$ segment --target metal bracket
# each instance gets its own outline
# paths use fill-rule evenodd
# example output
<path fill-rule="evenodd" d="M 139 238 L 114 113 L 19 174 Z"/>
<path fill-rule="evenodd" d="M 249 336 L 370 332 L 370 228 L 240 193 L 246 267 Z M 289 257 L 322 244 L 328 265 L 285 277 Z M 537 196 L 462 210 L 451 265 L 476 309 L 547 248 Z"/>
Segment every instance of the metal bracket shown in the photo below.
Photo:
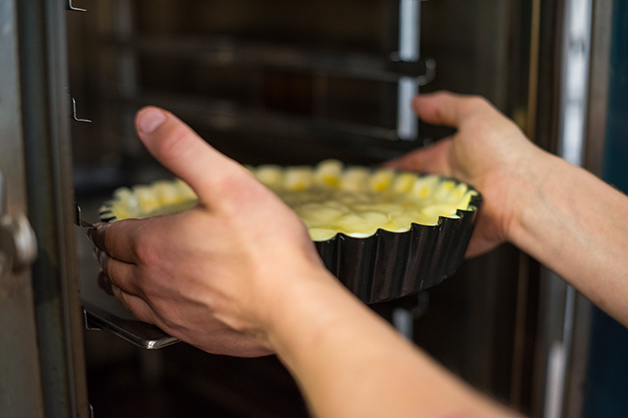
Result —
<path fill-rule="evenodd" d="M 90 329 L 104 329 L 141 348 L 150 350 L 159 349 L 179 342 L 179 340 L 165 333 L 155 326 L 142 322 L 137 319 L 129 319 L 133 316 L 120 304 L 121 316 L 91 304 L 83 299 L 84 315 L 85 325 Z"/>
<path fill-rule="evenodd" d="M 85 221 L 82 217 L 81 209 L 79 205 L 75 202 L 74 201 L 75 215 L 75 224 L 82 227 L 87 228 L 95 228 L 95 226 L 89 222 Z"/>
<path fill-rule="evenodd" d="M 90 316 L 87 312 L 85 308 L 83 308 L 83 319 L 84 325 L 87 330 L 98 331 L 100 331 L 104 329 L 92 320 Z"/>
<path fill-rule="evenodd" d="M 68 0 L 67 10 L 82 12 L 87 12 L 87 9 L 85 9 L 73 6 L 72 0 Z"/>
<path fill-rule="evenodd" d="M 35 260 L 37 253 L 37 244 L 35 234 L 30 224 L 27 219 L 23 214 L 19 214 L 15 219 L 7 214 L 7 198 L 6 187 L 4 177 L 0 171 L 0 279 L 10 271 L 17 271 L 31 265 Z"/>
<path fill-rule="evenodd" d="M 425 62 L 425 73 L 416 78 L 419 86 L 424 86 L 430 83 L 435 79 L 436 75 L 436 63 L 434 59 L 430 58 L 426 58 L 424 62 Z"/>
<path fill-rule="evenodd" d="M 74 121 L 88 123 L 92 123 L 92 120 L 88 119 L 84 119 L 80 118 L 77 117 L 77 108 L 76 101 L 74 97 L 71 97 L 72 105 L 72 118 Z"/>

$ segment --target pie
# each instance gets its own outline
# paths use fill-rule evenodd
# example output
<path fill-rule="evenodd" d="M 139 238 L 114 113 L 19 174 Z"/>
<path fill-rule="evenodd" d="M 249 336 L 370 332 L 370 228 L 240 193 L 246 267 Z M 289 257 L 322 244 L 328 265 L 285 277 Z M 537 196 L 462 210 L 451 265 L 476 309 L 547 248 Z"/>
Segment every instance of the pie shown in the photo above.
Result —
<path fill-rule="evenodd" d="M 298 214 L 306 225 L 320 255 L 327 268 L 344 284 L 365 303 L 376 303 L 414 294 L 437 284 L 454 273 L 461 264 L 473 230 L 482 198 L 475 189 L 456 180 L 435 175 L 426 175 L 379 168 L 372 169 L 359 166 L 347 166 L 336 160 L 326 160 L 315 166 L 300 166 L 284 167 L 269 165 L 248 168 L 257 179 L 275 193 Z M 176 213 L 194 208 L 197 203 L 197 197 L 190 187 L 179 179 L 158 181 L 151 184 L 118 189 L 114 193 L 113 199 L 103 205 L 100 211 L 101 220 L 107 222 L 132 218 L 142 218 Z"/>

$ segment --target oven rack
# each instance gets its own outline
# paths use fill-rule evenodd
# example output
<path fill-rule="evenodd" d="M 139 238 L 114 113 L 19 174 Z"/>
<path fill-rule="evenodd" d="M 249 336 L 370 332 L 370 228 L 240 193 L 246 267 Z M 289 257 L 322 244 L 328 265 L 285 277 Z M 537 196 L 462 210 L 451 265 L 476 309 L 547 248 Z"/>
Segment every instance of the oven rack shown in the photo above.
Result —
<path fill-rule="evenodd" d="M 299 71 L 317 72 L 333 75 L 391 83 L 398 82 L 403 78 L 409 78 L 415 80 L 418 86 L 425 86 L 435 79 L 436 64 L 433 59 L 422 57 L 412 61 L 401 60 L 399 52 L 384 54 L 316 48 L 305 49 L 301 46 L 282 45 L 271 43 L 253 42 L 226 36 L 220 36 L 207 38 L 191 37 L 174 38 L 161 36 L 146 37 L 127 39 L 111 39 L 101 42 L 106 45 L 125 49 L 129 52 L 157 56 L 163 56 L 190 59 L 217 66 L 252 67 Z"/>
<path fill-rule="evenodd" d="M 399 142 L 412 141 L 417 146 L 431 142 L 419 134 L 418 119 L 409 104 L 421 87 L 435 79 L 435 60 L 420 55 L 420 30 L 421 0 L 399 0 L 388 5 L 391 14 L 387 14 L 389 33 L 384 50 L 377 52 L 359 50 L 356 46 L 345 45 L 341 50 L 314 46 L 310 44 L 289 45 L 278 43 L 273 40 L 260 41 L 247 35 L 211 35 L 201 36 L 182 33 L 167 36 L 142 31 L 138 26 L 139 3 L 135 0 L 114 0 L 108 29 L 96 33 L 93 40 L 100 46 L 104 46 L 117 57 L 117 76 L 114 83 L 102 82 L 101 91 L 130 102 L 142 102 L 141 58 L 148 57 L 181 58 L 202 65 L 211 65 L 217 68 L 246 68 L 256 70 L 275 70 L 310 74 L 317 87 L 311 98 L 312 106 L 311 122 L 301 123 L 301 127 L 314 128 L 311 135 L 325 143 L 328 134 L 337 138 L 343 135 L 359 139 L 354 144 L 360 147 L 362 138 Z M 374 127 L 331 122 L 327 114 L 326 101 L 330 96 L 323 86 L 335 78 L 358 80 L 385 83 L 382 91 L 389 106 L 380 112 L 380 126 Z M 300 123 L 297 116 L 293 122 L 288 120 L 291 114 L 282 114 L 260 105 L 259 92 L 251 91 L 251 99 L 256 105 L 256 111 L 273 120 L 284 120 L 283 124 L 264 124 L 284 128 Z M 129 105 L 118 109 L 118 118 L 126 124 L 121 135 L 125 137 L 134 137 L 132 116 L 136 109 Z M 129 155 L 137 155 L 142 151 L 132 145 L 123 145 Z M 205 109 L 198 109 L 213 119 L 222 118 L 222 113 L 211 114 Z M 272 134 L 281 135 L 283 131 L 279 129 Z M 360 123 L 371 124 L 370 119 Z"/>
<path fill-rule="evenodd" d="M 435 78 L 436 61 L 420 55 L 420 0 L 398 0 L 398 6 L 390 2 L 390 9 L 398 7 L 397 15 L 386 15 L 391 20 L 387 26 L 390 30 L 383 51 L 363 50 L 347 45 L 337 49 L 306 44 L 293 45 L 220 35 L 192 36 L 182 34 L 160 35 L 142 32 L 138 27 L 139 4 L 134 0 L 114 0 L 90 38 L 97 51 L 90 63 L 96 90 L 101 99 L 99 115 L 88 116 L 99 123 L 106 122 L 117 129 L 98 132 L 126 159 L 142 158 L 143 152 L 137 141 L 130 141 L 135 135 L 133 117 L 138 107 L 150 104 L 160 106 L 172 111 L 188 122 L 229 135 L 226 146 L 257 150 L 297 149 L 301 158 L 315 158 L 310 154 L 313 148 L 327 148 L 339 158 L 343 156 L 353 157 L 357 148 L 361 159 L 376 162 L 395 157 L 400 153 L 430 142 L 419 134 L 418 120 L 410 105 L 411 98 Z M 179 59 L 195 65 L 223 69 L 246 69 L 256 73 L 296 73 L 310 75 L 316 88 L 304 101 L 311 100 L 311 111 L 301 114 L 266 106 L 258 85 L 251 85 L 250 100 L 240 101 L 238 96 L 223 100 L 211 95 L 173 93 L 161 88 L 151 89 L 142 82 L 144 58 Z M 337 118 L 326 104 L 330 97 L 328 83 L 342 82 L 346 80 L 381 84 L 381 96 L 386 105 L 377 116 L 361 118 L 359 123 Z M 109 305 L 100 305 L 87 297 L 84 304 L 88 326 L 104 328 L 144 348 L 156 348 L 172 342 L 167 335 L 152 335 L 153 329 L 132 321 Z M 214 138 L 215 146 L 226 139 Z M 279 158 L 276 151 L 271 158 Z"/>
<path fill-rule="evenodd" d="M 377 157 L 392 158 L 405 148 L 409 151 L 418 145 L 413 142 L 406 144 L 388 144 L 386 143 L 400 140 L 396 129 L 327 119 L 291 115 L 249 107 L 232 100 L 213 99 L 208 97 L 158 92 L 142 92 L 126 99 L 117 95 L 110 95 L 108 99 L 120 105 L 127 105 L 134 108 L 149 105 L 159 106 L 168 109 L 189 122 L 200 124 L 218 131 L 272 136 L 297 141 L 315 141 L 321 145 L 321 137 L 327 142 L 337 146 L 343 144 L 354 145 L 357 141 L 367 149 L 372 149 Z"/>
<path fill-rule="evenodd" d="M 410 83 L 420 87 L 428 84 L 435 78 L 436 64 L 433 59 L 422 57 L 414 61 L 406 61 L 399 58 L 399 53 L 382 54 L 324 49 L 305 49 L 294 46 L 245 41 L 223 36 L 210 38 L 187 37 L 173 38 L 156 36 L 105 40 L 103 44 L 123 51 L 126 56 L 137 57 L 141 55 L 157 57 L 180 58 L 218 67 L 248 68 L 306 72 L 327 77 L 342 77 L 388 83 Z M 114 98 L 136 104 L 161 104 L 168 109 L 184 109 L 184 114 L 203 115 L 201 120 L 214 129 L 231 131 L 236 127 L 249 133 L 265 132 L 272 135 L 297 134 L 299 138 L 310 137 L 323 137 L 341 141 L 374 139 L 387 141 L 416 140 L 419 136 L 403 134 L 399 127 L 393 129 L 380 126 L 343 122 L 315 116 L 306 118 L 268 110 L 247 110 L 240 103 L 224 100 L 158 93 L 144 93 L 137 85 L 130 88 L 126 82 L 115 88 L 106 90 L 115 94 Z"/>
<path fill-rule="evenodd" d="M 202 115 L 201 120 L 206 126 L 223 131 L 232 131 L 236 128 L 247 133 L 265 132 L 272 136 L 294 134 L 314 140 L 324 138 L 338 142 L 374 140 L 387 141 L 416 140 L 420 138 L 415 129 L 408 128 L 409 120 L 415 116 L 401 115 L 402 111 L 398 110 L 399 125 L 395 128 L 338 121 L 317 115 L 301 117 L 267 109 L 247 109 L 240 102 L 155 92 L 144 92 L 132 74 L 137 71 L 139 56 L 178 58 L 216 67 L 267 69 L 310 73 L 314 75 L 332 78 L 341 77 L 387 83 L 393 88 L 398 84 L 398 90 L 418 89 L 434 80 L 436 73 L 436 62 L 427 56 L 412 61 L 402 60 L 398 52 L 386 54 L 311 48 L 246 41 L 224 36 L 210 38 L 188 37 L 173 38 L 160 36 L 150 37 L 112 38 L 101 41 L 104 45 L 119 51 L 126 57 L 119 72 L 124 74 L 114 88 L 105 88 L 108 98 L 130 104 L 159 104 L 171 110 L 184 109 L 180 116 L 193 115 Z"/>

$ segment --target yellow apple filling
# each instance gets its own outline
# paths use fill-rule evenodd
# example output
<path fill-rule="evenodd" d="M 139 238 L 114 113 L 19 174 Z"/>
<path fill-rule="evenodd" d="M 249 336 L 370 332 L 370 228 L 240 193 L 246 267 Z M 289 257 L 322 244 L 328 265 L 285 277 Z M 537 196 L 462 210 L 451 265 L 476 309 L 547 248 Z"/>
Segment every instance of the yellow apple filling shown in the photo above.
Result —
<path fill-rule="evenodd" d="M 441 217 L 458 218 L 457 211 L 470 209 L 470 200 L 477 192 L 465 185 L 452 180 L 433 175 L 424 176 L 411 173 L 401 173 L 385 169 L 370 170 L 363 167 L 344 167 L 338 160 L 327 160 L 314 167 L 283 167 L 271 165 L 249 168 L 256 178 L 273 191 L 301 217 L 314 241 L 325 241 L 340 233 L 359 238 L 371 236 L 379 229 L 397 232 L 409 231 L 413 223 L 423 225 L 436 225 Z M 196 203 L 196 197 L 191 189 L 183 181 L 159 181 L 150 186 L 138 186 L 133 189 L 120 189 L 115 194 L 111 209 L 116 219 L 139 218 L 174 213 L 192 208 Z"/>

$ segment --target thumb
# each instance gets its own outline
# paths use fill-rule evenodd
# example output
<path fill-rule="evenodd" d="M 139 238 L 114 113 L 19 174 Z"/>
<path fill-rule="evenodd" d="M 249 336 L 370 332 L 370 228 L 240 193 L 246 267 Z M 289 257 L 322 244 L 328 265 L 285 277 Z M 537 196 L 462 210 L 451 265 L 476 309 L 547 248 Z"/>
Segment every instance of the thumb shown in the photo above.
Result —
<path fill-rule="evenodd" d="M 222 154 L 212 147 L 188 126 L 171 113 L 153 106 L 142 108 L 136 115 L 136 128 L 140 138 L 150 153 L 166 168 L 189 185 L 197 194 L 201 203 L 209 207 L 211 202 L 220 202 L 219 196 L 229 191 L 233 186 L 232 180 L 246 174 L 246 170 L 239 164 Z"/>

